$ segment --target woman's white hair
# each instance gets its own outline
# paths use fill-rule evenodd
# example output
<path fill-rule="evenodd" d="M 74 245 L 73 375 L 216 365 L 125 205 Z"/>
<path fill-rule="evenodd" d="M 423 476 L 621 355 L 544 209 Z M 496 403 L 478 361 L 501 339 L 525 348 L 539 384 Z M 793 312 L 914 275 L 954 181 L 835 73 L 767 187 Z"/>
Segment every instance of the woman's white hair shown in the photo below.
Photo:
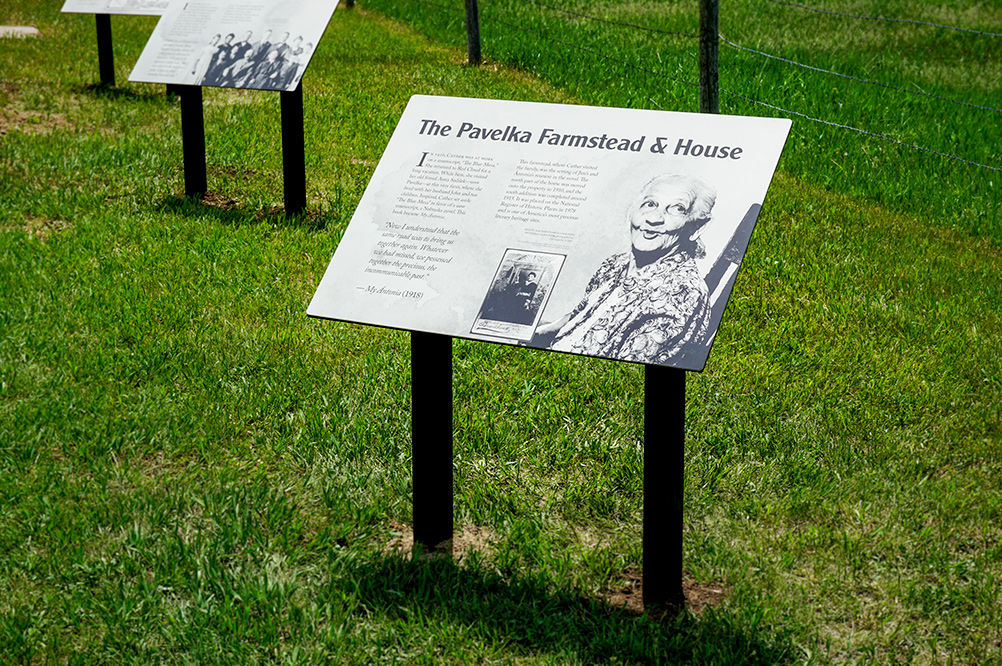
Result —
<path fill-rule="evenodd" d="M 687 224 L 680 234 L 680 241 L 683 249 L 693 256 L 699 258 L 705 255 L 705 250 L 699 238 L 700 233 L 710 220 L 717 193 L 715 187 L 701 178 L 690 174 L 662 174 L 650 179 L 640 191 L 631 210 L 636 210 L 646 193 L 656 185 L 663 184 L 679 184 L 689 196 L 690 200 L 687 211 Z M 631 213 L 627 213 L 628 220 Z"/>
<path fill-rule="evenodd" d="M 664 174 L 655 177 L 648 181 L 638 196 L 638 201 L 656 184 L 666 183 L 679 184 L 687 191 L 691 198 L 690 206 L 687 212 L 690 223 L 695 222 L 701 226 L 710 220 L 716 197 L 716 189 L 706 181 L 690 174 Z"/>

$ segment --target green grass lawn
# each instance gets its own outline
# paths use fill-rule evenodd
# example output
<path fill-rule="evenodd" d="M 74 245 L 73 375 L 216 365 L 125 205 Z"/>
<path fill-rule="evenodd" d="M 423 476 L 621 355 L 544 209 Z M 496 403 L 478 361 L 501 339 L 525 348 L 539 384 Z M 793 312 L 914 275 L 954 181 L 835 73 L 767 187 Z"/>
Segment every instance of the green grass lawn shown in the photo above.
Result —
<path fill-rule="evenodd" d="M 1002 664 L 1002 256 L 996 198 L 999 175 L 832 132 L 797 119 L 705 373 L 688 377 L 685 563 L 688 584 L 724 597 L 703 611 L 663 620 L 609 607 L 602 597 L 627 585 L 641 564 L 643 375 L 638 366 L 455 340 L 455 525 L 476 546 L 453 560 L 412 561 L 394 548 L 410 521 L 409 339 L 406 333 L 307 319 L 305 308 L 410 94 L 421 93 L 694 110 L 693 94 L 662 85 L 657 97 L 638 84 L 580 71 L 576 78 L 518 52 L 485 46 L 487 67 L 465 67 L 462 37 L 412 15 L 425 34 L 376 13 L 388 0 L 337 11 L 304 81 L 309 212 L 292 220 L 282 214 L 278 94 L 205 89 L 209 200 L 183 199 L 179 105 L 160 86 L 126 83 L 154 19 L 114 17 L 117 89 L 98 88 L 93 18 L 58 13 L 61 1 L 12 0 L 0 8 L 0 24 L 33 24 L 42 37 L 0 41 L 0 664 L 183 663 L 684 663 L 717 664 L 845 663 Z M 979 47 L 984 59 L 948 59 L 968 47 L 953 38 L 933 54 L 925 85 L 973 100 L 998 91 L 999 47 Z M 927 118 L 917 130 L 929 144 L 998 165 L 998 126 L 957 114 L 955 137 Z M 996 3 L 944 2 L 941 18 L 983 22 L 1000 15 Z M 622 10 L 680 18 L 692 3 L 622 3 Z M 843 43 L 846 34 L 820 35 L 800 25 L 818 49 Z M 905 112 L 868 98 L 859 102 L 882 118 Z M 789 41 L 749 22 L 745 39 Z M 855 10 L 903 11 L 910 3 L 896 0 Z M 902 72 L 917 66 L 904 47 L 895 54 Z M 723 111 L 764 113 L 725 98 Z M 483 4 L 485 22 L 505 5 Z M 764 73 L 755 86 L 783 88 Z"/>

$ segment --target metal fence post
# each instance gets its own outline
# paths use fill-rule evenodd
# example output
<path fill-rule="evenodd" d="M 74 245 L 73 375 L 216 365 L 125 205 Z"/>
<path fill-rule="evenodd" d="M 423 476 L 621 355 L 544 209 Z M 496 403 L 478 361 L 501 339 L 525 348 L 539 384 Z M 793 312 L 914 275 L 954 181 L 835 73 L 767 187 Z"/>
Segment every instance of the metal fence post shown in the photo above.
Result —
<path fill-rule="evenodd" d="M 700 75 L 699 79 L 700 97 L 699 112 L 704 113 L 719 113 L 718 79 L 719 39 L 719 0 L 700 0 L 700 36 L 699 63 Z"/>
<path fill-rule="evenodd" d="M 479 23 L 478 0 L 465 0 L 468 50 L 468 63 L 474 65 L 480 65 L 482 60 Z"/>

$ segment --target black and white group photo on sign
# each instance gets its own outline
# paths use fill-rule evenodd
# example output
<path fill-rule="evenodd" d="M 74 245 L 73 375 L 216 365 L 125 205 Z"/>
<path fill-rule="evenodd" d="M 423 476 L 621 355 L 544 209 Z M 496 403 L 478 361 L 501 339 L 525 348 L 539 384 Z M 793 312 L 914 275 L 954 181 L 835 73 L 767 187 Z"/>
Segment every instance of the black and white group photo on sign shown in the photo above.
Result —
<path fill-rule="evenodd" d="M 275 38 L 273 31 L 266 29 L 259 38 L 255 38 L 254 32 L 249 30 L 238 41 L 232 32 L 225 35 L 215 34 L 192 62 L 190 85 L 280 90 L 295 89 L 312 54 L 313 43 L 304 41 L 302 34 L 290 39 L 289 31 L 284 31 Z"/>
<path fill-rule="evenodd" d="M 406 108 L 307 311 L 311 316 L 539 348 L 587 356 L 702 370 L 790 126 L 789 120 L 504 101 L 414 96 Z"/>
<path fill-rule="evenodd" d="M 130 80 L 157 83 L 288 91 L 295 91 L 337 4 L 326 0 L 315 0 L 251 2 L 231 0 L 190 0 L 171 4 L 156 27 L 130 76 Z"/>

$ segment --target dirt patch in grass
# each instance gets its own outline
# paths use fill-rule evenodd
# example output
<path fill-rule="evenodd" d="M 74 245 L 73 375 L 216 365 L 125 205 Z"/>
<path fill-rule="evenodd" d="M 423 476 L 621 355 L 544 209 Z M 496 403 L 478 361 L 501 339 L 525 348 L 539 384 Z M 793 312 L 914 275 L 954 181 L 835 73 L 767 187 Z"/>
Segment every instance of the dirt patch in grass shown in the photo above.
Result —
<path fill-rule="evenodd" d="M 73 125 L 61 114 L 49 114 L 33 111 L 21 111 L 9 108 L 0 109 L 0 137 L 12 131 L 20 131 L 30 134 L 42 134 L 53 130 L 66 129 L 72 129 Z"/>
<path fill-rule="evenodd" d="M 450 556 L 458 562 L 463 561 L 472 551 L 488 557 L 493 553 L 497 539 L 493 531 L 472 524 L 456 528 L 452 540 L 441 543 L 431 551 L 420 555 L 426 557 Z M 621 574 L 617 584 L 600 592 L 599 597 L 613 607 L 639 615 L 644 612 L 643 593 L 643 574 L 635 570 L 629 570 Z M 719 606 L 730 592 L 730 587 L 718 582 L 703 584 L 697 581 L 689 574 L 685 572 L 682 583 L 687 609 L 698 615 L 707 608 Z M 391 521 L 392 537 L 385 547 L 385 552 L 397 552 L 407 557 L 414 556 L 414 545 L 413 528 L 408 525 Z"/>
<path fill-rule="evenodd" d="M 452 540 L 437 545 L 428 555 L 450 555 L 458 562 L 463 562 L 473 551 L 489 557 L 492 554 L 496 537 L 493 532 L 485 528 L 473 525 L 468 525 L 455 528 Z M 398 552 L 408 557 L 414 556 L 414 544 L 413 527 L 392 521 L 391 526 L 394 535 L 386 547 L 386 552 Z"/>
<path fill-rule="evenodd" d="M 259 172 L 255 169 L 246 167 L 242 168 L 227 166 L 209 166 L 207 170 L 208 176 L 221 176 L 233 179 L 238 179 L 247 182 L 251 181 Z"/>
<path fill-rule="evenodd" d="M 5 227 L 9 230 L 18 230 L 22 231 L 28 235 L 42 241 L 47 240 L 55 233 L 65 230 L 71 227 L 70 223 L 62 220 L 55 220 L 39 217 L 27 217 L 24 221 L 23 225 L 12 224 Z"/>
<path fill-rule="evenodd" d="M 643 593 L 643 573 L 633 570 L 629 570 L 621 574 L 619 583 L 600 592 L 600 597 L 610 605 L 639 615 L 644 612 Z M 708 607 L 720 605 L 730 591 L 729 587 L 720 583 L 701 584 L 686 573 L 683 577 L 682 585 L 687 609 L 698 615 Z"/>
<path fill-rule="evenodd" d="M 293 220 L 300 220 L 308 226 L 318 230 L 325 228 L 332 213 L 314 208 L 305 208 L 300 212 L 291 216 L 287 216 L 284 205 L 273 205 L 261 209 L 256 212 L 254 216 L 254 221 L 259 223 L 277 218 L 287 218 Z"/>
<path fill-rule="evenodd" d="M 263 221 L 267 218 L 285 216 L 285 210 L 284 205 L 272 205 L 261 209 L 255 214 L 255 221 Z"/>
<path fill-rule="evenodd" d="M 201 196 L 201 201 L 204 205 L 221 210 L 230 210 L 236 207 L 239 202 L 235 199 L 214 191 L 209 191 Z"/>

